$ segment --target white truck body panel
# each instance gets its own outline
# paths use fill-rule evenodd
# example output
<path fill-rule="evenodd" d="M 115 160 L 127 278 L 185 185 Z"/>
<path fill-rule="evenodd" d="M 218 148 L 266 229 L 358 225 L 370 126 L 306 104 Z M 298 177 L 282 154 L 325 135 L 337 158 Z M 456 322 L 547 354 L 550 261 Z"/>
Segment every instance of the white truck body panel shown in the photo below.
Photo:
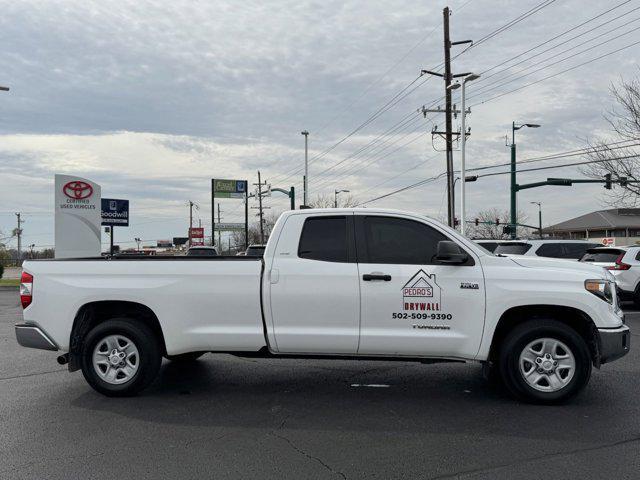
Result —
<path fill-rule="evenodd" d="M 585 279 L 609 279 L 610 275 L 601 268 L 570 261 L 493 256 L 456 232 L 426 217 L 396 211 L 372 209 L 323 209 L 285 212 L 278 220 L 271 235 L 262 261 L 258 259 L 231 259 L 110 260 L 26 261 L 23 270 L 33 275 L 33 303 L 24 310 L 24 320 L 43 329 L 62 351 L 68 351 L 74 319 L 83 305 L 98 301 L 127 301 L 145 305 L 158 317 L 169 356 L 194 351 L 257 351 L 266 346 L 274 353 L 293 354 L 361 355 L 455 358 L 486 361 L 497 322 L 508 309 L 530 305 L 554 305 L 575 308 L 587 314 L 597 328 L 616 328 L 622 326 L 622 316 L 615 301 L 611 305 L 584 289 Z M 322 262 L 298 257 L 298 246 L 302 227 L 308 217 L 337 215 L 397 217 L 423 223 L 441 232 L 464 249 L 473 260 L 474 265 L 406 265 Z M 445 315 L 426 319 L 394 318 L 404 304 L 407 284 L 414 277 L 421 292 L 430 291 L 430 301 L 420 300 L 417 312 Z M 376 272 L 391 275 L 389 282 L 363 282 L 363 275 Z M 434 288 L 443 296 L 436 301 Z"/>

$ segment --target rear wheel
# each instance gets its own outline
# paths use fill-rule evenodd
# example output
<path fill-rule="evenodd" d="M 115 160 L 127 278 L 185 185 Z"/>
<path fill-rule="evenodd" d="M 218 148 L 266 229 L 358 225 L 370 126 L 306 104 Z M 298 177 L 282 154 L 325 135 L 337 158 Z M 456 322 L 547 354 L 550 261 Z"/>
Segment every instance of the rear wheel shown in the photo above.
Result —
<path fill-rule="evenodd" d="M 578 393 L 586 386 L 590 378 L 592 365 L 588 346 L 582 337 L 573 329 L 558 321 L 541 319 L 528 321 L 516 327 L 506 337 L 501 348 L 499 361 L 500 373 L 505 385 L 511 394 L 519 399 L 533 403 L 552 404 L 565 402 Z"/>
<path fill-rule="evenodd" d="M 97 391 L 108 396 L 130 396 L 138 393 L 150 385 L 157 375 L 161 361 L 161 351 L 156 337 L 152 330 L 144 324 L 128 318 L 115 318 L 106 321 L 93 328 L 85 337 L 81 351 L 81 366 L 83 374 L 88 383 Z"/>
<path fill-rule="evenodd" d="M 170 361 L 175 362 L 183 363 L 187 363 L 195 361 L 207 352 L 189 352 L 184 354 L 172 355 L 167 355 L 165 358 Z"/>

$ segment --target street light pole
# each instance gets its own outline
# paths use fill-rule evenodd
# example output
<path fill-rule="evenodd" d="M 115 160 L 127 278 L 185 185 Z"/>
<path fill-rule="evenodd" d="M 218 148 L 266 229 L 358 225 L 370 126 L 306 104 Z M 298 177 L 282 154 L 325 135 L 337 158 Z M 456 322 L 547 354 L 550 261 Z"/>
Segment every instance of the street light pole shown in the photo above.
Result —
<path fill-rule="evenodd" d="M 466 166 L 465 162 L 466 146 L 466 107 L 465 103 L 466 99 L 465 94 L 465 89 L 466 83 L 477 79 L 481 76 L 479 75 L 471 73 L 463 79 L 461 86 L 461 165 L 461 178 L 466 179 Z M 461 181 L 461 234 L 465 236 L 465 223 L 466 201 L 466 181 Z"/>
<path fill-rule="evenodd" d="M 341 193 L 348 193 L 349 191 L 350 190 L 346 190 L 342 189 L 344 190 L 335 190 L 334 193 L 334 208 L 338 208 L 338 194 Z"/>
<path fill-rule="evenodd" d="M 542 217 L 541 202 L 539 202 L 533 201 L 529 203 L 533 204 L 538 205 L 539 213 L 539 234 L 541 240 L 543 238 L 542 229 Z"/>
<path fill-rule="evenodd" d="M 308 140 L 309 132 L 305 130 L 300 133 L 305 137 L 305 153 L 304 168 L 303 191 L 303 203 L 306 207 L 308 204 Z"/>
<path fill-rule="evenodd" d="M 539 128 L 540 124 L 531 124 L 529 123 L 517 125 L 512 121 L 512 135 L 511 150 L 510 173 L 510 215 L 511 237 L 514 240 L 517 236 L 517 211 L 516 188 L 517 183 L 516 176 L 516 154 L 515 131 L 524 127 L 535 128 Z"/>

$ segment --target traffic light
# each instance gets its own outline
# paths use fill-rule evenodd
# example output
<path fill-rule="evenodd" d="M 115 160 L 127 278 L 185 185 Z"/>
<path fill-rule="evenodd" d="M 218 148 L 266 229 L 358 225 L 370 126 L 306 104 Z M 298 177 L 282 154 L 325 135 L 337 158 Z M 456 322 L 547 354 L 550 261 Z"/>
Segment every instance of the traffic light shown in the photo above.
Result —
<path fill-rule="evenodd" d="M 496 226 L 499 226 L 500 225 L 500 221 L 499 218 L 496 218 L 495 223 Z"/>
<path fill-rule="evenodd" d="M 505 225 L 503 228 L 503 234 L 506 235 L 511 235 L 512 231 L 512 226 L 510 225 Z"/>
<path fill-rule="evenodd" d="M 458 226 L 460 222 L 459 219 L 454 217 L 454 227 L 457 227 Z"/>
<path fill-rule="evenodd" d="M 475 225 L 478 226 L 479 226 L 479 219 L 477 218 L 475 218 Z"/>
<path fill-rule="evenodd" d="M 628 184 L 627 177 L 619 177 L 619 185 L 622 187 L 626 187 Z"/>
<path fill-rule="evenodd" d="M 611 190 L 612 188 L 612 184 L 611 177 L 612 177 L 611 173 L 607 173 L 604 177 L 605 177 L 605 181 L 604 188 L 608 190 Z"/>

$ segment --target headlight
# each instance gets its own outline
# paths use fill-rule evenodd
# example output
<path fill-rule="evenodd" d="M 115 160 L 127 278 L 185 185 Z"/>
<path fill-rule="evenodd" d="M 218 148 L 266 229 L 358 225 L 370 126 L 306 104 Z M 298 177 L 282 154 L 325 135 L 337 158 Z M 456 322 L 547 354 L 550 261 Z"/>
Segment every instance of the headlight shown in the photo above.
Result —
<path fill-rule="evenodd" d="M 592 280 L 585 280 L 585 286 L 586 290 L 590 292 L 611 304 L 613 303 L 613 295 L 614 283 L 609 280 L 601 279 L 594 279 Z"/>

